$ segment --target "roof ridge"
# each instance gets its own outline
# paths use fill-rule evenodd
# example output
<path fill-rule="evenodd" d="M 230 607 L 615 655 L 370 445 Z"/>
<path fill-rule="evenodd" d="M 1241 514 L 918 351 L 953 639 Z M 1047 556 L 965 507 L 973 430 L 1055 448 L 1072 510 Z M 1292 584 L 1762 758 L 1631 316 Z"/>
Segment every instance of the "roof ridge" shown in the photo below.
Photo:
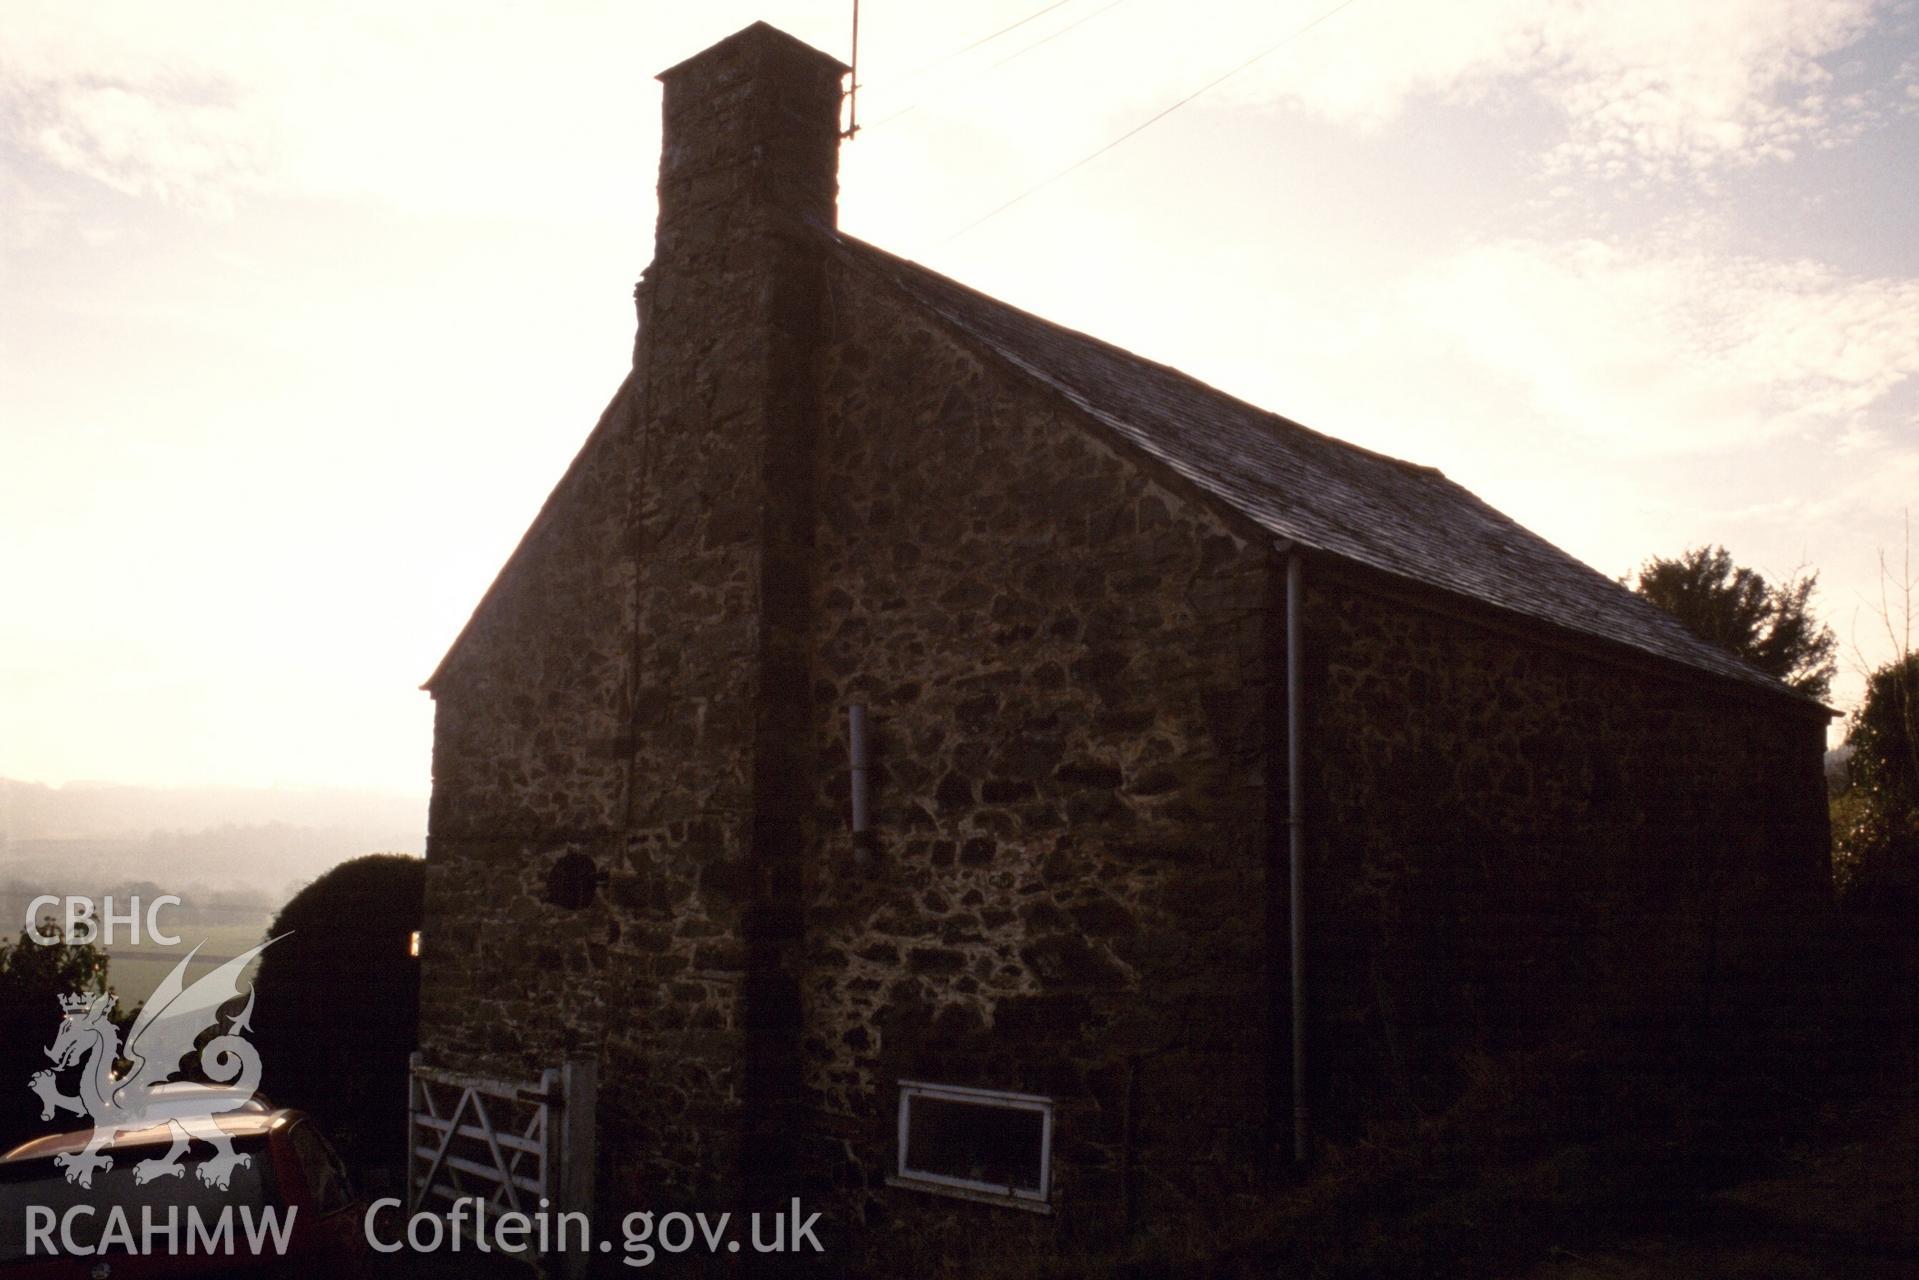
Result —
<path fill-rule="evenodd" d="M 937 279 L 940 283 L 963 292 L 987 304 L 1014 313 L 1023 318 L 1191 384 L 1207 394 L 1232 402 L 1285 428 L 1309 434 L 1336 447 L 1420 475 L 1429 475 L 1453 483 L 1438 466 L 1412 461 L 1339 438 L 1236 395 L 1178 367 L 1144 355 L 1097 336 L 1043 316 L 993 296 L 915 261 L 833 228 L 824 228 L 836 242 L 886 259 L 888 263 Z"/>

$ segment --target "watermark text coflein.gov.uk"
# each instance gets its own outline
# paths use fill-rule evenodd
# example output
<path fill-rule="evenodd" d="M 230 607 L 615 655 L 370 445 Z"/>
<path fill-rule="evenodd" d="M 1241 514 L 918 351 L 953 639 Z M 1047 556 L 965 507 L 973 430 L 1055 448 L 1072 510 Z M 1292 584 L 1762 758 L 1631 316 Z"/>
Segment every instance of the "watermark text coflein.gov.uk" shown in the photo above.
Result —
<path fill-rule="evenodd" d="M 462 1251 L 517 1253 L 531 1249 L 545 1255 L 573 1252 L 621 1252 L 625 1266 L 649 1266 L 661 1252 L 678 1255 L 699 1248 L 710 1254 L 752 1252 L 764 1254 L 825 1251 L 815 1232 L 821 1213 L 805 1214 L 796 1196 L 786 1210 L 747 1213 L 743 1240 L 733 1214 L 634 1211 L 622 1217 L 619 1239 L 603 1238 L 595 1242 L 587 1214 L 577 1211 L 549 1211 L 549 1201 L 541 1199 L 539 1209 L 529 1213 L 489 1209 L 479 1196 L 456 1199 L 445 1213 L 416 1212 L 407 1218 L 398 1234 L 382 1235 L 377 1219 L 385 1210 L 401 1208 L 401 1200 L 389 1197 L 372 1202 L 363 1224 L 369 1245 L 380 1253 Z"/>

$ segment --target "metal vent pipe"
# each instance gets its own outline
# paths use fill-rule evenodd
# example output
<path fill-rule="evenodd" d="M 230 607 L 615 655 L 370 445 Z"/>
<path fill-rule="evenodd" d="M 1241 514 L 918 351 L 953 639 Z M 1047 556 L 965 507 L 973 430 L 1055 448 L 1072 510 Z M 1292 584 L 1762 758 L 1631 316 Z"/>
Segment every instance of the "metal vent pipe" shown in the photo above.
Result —
<path fill-rule="evenodd" d="M 870 753 L 867 726 L 866 707 L 862 704 L 854 704 L 848 707 L 848 727 L 851 773 L 851 825 L 856 847 L 863 847 L 867 839 L 870 822 Z"/>

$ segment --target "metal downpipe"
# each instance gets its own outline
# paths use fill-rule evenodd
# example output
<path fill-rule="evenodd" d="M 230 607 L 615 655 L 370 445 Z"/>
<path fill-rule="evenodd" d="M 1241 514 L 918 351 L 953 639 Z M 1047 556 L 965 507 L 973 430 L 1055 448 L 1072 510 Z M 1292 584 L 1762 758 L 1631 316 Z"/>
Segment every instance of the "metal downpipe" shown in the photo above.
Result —
<path fill-rule="evenodd" d="M 1293 1123 L 1293 1159 L 1302 1166 L 1310 1159 L 1311 1140 L 1307 1085 L 1306 993 L 1304 967 L 1304 821 L 1302 787 L 1301 662 L 1302 557 L 1296 544 L 1285 544 L 1285 647 L 1288 859 Z"/>

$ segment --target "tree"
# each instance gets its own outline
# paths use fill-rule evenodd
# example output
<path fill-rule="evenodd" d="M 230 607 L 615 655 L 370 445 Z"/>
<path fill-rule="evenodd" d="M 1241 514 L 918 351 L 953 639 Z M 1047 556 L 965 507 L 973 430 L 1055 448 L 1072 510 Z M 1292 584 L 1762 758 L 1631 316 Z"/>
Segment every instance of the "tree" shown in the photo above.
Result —
<path fill-rule="evenodd" d="M 1852 786 L 1832 802 L 1834 875 L 1843 904 L 1898 919 L 1897 936 L 1911 947 L 1910 915 L 1919 902 L 1919 650 L 1913 646 L 1919 581 L 1912 571 L 1909 514 L 1903 556 L 1896 572 L 1883 548 L 1880 553 L 1880 602 L 1876 611 L 1895 657 L 1873 670 L 1855 641 L 1860 670 L 1867 672 L 1864 696 L 1849 720 L 1847 772 Z"/>
<path fill-rule="evenodd" d="M 1919 901 L 1919 652 L 1908 652 L 1869 675 L 1864 699 L 1851 718 L 1847 740 L 1853 751 L 1849 765 L 1853 786 L 1833 807 L 1835 879 L 1843 897 L 1852 904 L 1878 910 L 1908 913 Z"/>
<path fill-rule="evenodd" d="M 1919 813 L 1919 652 L 1911 652 L 1875 671 L 1867 680 L 1865 695 L 1849 726 L 1847 742 L 1854 748 L 1850 768 L 1855 785 L 1865 788 L 1878 806 L 1891 812 Z"/>
<path fill-rule="evenodd" d="M 67 995 L 106 991 L 107 957 L 95 943 L 35 942 L 24 929 L 15 943 L 0 941 L 0 1152 L 28 1136 L 57 1130 L 54 1123 L 39 1121 L 39 1101 L 25 1086 L 30 1074 L 51 1066 L 42 1050 L 54 1040 L 61 1018 L 59 999 Z M 51 918 L 40 925 L 41 936 L 61 932 Z"/>
<path fill-rule="evenodd" d="M 1694 547 L 1675 559 L 1651 558 L 1640 569 L 1633 590 L 1672 614 L 1696 636 L 1728 650 L 1769 675 L 1814 698 L 1825 699 L 1836 668 L 1836 636 L 1811 613 L 1810 602 L 1818 574 L 1796 574 L 1776 586 L 1755 571 L 1736 564 L 1723 546 Z"/>
<path fill-rule="evenodd" d="M 307 1109 L 318 1115 L 350 1163 L 362 1167 L 398 1164 L 403 1155 L 408 1059 L 417 1042 L 420 963 L 409 954 L 410 934 L 422 927 L 425 864 L 419 857 L 375 853 L 341 863 L 304 888 L 281 910 L 268 931 L 277 940 L 261 955 L 253 1026 L 263 1065 L 263 1093 L 276 1104 Z"/>

